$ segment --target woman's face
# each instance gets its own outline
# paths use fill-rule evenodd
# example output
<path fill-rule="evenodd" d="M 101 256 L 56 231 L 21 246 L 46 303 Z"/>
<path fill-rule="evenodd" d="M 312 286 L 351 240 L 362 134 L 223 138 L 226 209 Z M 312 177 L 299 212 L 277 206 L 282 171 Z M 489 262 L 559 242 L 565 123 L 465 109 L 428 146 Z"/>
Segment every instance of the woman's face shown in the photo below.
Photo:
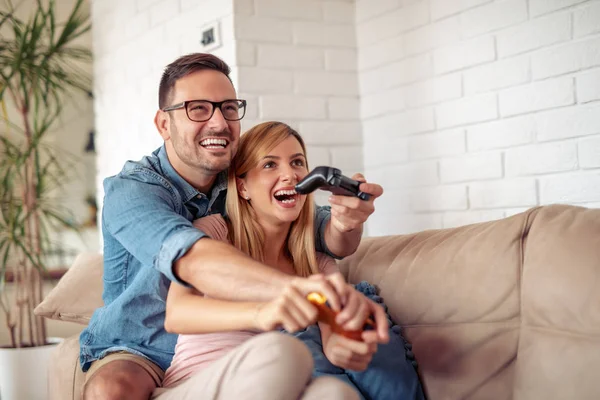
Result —
<path fill-rule="evenodd" d="M 278 225 L 282 223 L 291 223 L 297 219 L 306 200 L 306 196 L 297 194 L 294 188 L 297 183 L 307 175 L 306 159 L 300 143 L 295 137 L 290 136 L 270 151 L 264 158 L 259 161 L 258 165 L 249 171 L 244 178 L 238 181 L 238 190 L 243 198 L 248 197 L 251 205 L 255 211 L 260 222 Z"/>

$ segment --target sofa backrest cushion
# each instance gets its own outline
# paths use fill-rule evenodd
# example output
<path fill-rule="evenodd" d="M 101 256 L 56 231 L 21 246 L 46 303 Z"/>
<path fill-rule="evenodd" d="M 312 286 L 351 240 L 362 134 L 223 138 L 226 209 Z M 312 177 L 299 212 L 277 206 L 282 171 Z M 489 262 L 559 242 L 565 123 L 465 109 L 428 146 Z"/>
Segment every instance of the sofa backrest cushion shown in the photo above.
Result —
<path fill-rule="evenodd" d="M 514 399 L 600 399 L 600 381 L 597 376 L 600 369 L 600 210 L 561 206 L 553 206 L 537 209 L 530 225 L 526 232 L 524 260 L 522 276 L 521 315 L 521 329 L 516 366 Z"/>

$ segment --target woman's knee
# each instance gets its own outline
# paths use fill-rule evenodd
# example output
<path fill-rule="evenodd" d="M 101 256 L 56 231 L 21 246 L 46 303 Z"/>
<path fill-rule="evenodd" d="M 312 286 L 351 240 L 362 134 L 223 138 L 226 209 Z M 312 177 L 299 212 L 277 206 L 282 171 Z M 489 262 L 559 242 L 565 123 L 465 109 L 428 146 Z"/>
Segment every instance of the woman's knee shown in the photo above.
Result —
<path fill-rule="evenodd" d="M 277 354 L 278 369 L 288 369 L 299 375 L 311 376 L 314 365 L 312 355 L 306 345 L 299 340 L 290 335 L 277 332 L 262 333 L 257 340 L 258 342 L 254 349 L 259 352 L 267 351 L 272 353 Z"/>
<path fill-rule="evenodd" d="M 361 398 L 355 388 L 339 379 L 331 376 L 322 376 L 313 380 L 305 392 L 305 396 L 301 399 L 306 400 L 318 399 L 345 400 L 359 400 Z"/>

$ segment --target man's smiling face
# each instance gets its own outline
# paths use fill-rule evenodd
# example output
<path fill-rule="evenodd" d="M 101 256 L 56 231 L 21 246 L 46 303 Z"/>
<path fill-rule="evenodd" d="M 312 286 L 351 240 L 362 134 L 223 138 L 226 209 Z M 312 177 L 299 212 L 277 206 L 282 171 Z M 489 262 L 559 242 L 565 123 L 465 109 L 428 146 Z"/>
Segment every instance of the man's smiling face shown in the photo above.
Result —
<path fill-rule="evenodd" d="M 179 165 L 196 170 L 200 169 L 205 175 L 215 175 L 228 168 L 238 148 L 240 132 L 240 121 L 229 121 L 224 118 L 220 109 L 215 109 L 213 115 L 208 121 L 196 122 L 189 119 L 185 108 L 169 111 L 167 132 L 163 134 L 166 144 L 171 147 L 176 159 L 171 161 L 175 166 Z M 168 106 L 191 100 L 206 100 L 218 102 L 225 100 L 236 99 L 236 93 L 230 80 L 221 72 L 207 69 L 194 72 L 183 77 L 176 82 Z"/>

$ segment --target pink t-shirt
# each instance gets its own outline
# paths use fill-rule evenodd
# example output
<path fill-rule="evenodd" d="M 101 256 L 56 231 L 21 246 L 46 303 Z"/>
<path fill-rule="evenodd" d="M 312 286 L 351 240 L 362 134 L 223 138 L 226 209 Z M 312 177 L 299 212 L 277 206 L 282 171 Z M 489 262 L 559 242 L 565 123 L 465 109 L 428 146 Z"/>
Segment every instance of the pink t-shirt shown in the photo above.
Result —
<path fill-rule="evenodd" d="M 233 331 L 216 333 L 179 335 L 175 350 L 175 354 L 170 366 L 167 370 L 163 382 L 163 387 L 173 386 L 194 373 L 206 367 L 253 336 L 259 333 L 258 331 Z M 228 241 L 227 236 L 228 231 L 226 223 L 220 215 L 216 214 L 195 221 L 194 225 L 215 240 Z M 321 272 L 327 274 L 338 271 L 337 265 L 334 259 L 322 253 L 317 253 L 317 261 Z"/>

